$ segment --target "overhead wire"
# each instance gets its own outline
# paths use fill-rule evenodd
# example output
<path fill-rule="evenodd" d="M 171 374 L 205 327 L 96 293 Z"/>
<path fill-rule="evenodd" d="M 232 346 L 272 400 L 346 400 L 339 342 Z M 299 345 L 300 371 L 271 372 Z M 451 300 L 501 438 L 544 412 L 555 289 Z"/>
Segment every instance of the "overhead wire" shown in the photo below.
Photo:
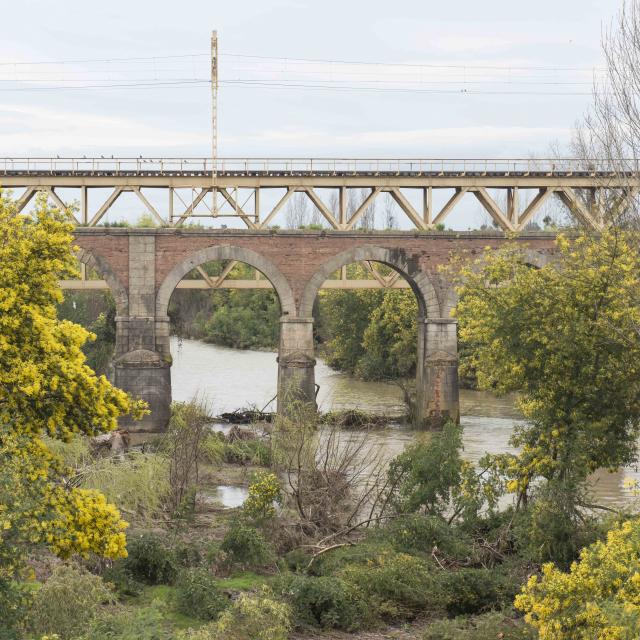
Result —
<path fill-rule="evenodd" d="M 573 87 L 593 86 L 593 81 L 558 77 L 557 73 L 574 72 L 598 72 L 598 67 L 561 67 L 513 65 L 494 65 L 379 62 L 333 59 L 293 58 L 223 52 L 219 55 L 239 60 L 242 66 L 244 60 L 251 61 L 250 67 L 237 70 L 236 75 L 248 72 L 262 77 L 241 77 L 221 78 L 220 84 L 229 88 L 260 88 L 345 92 L 408 93 L 480 95 L 517 95 L 572 96 L 591 95 L 592 91 L 579 91 Z M 44 61 L 0 61 L 0 92 L 53 91 L 140 88 L 180 88 L 210 84 L 210 79 L 197 77 L 193 59 L 209 57 L 207 52 L 156 56 L 142 56 Z M 65 74 L 78 74 L 83 77 L 60 77 L 61 69 L 43 72 L 42 65 L 83 65 L 96 63 L 121 65 L 127 63 L 130 68 L 119 68 L 65 70 Z M 179 67 L 185 60 L 192 60 L 192 77 L 182 77 L 180 68 L 157 68 L 156 61 L 177 61 Z M 397 77 L 384 72 L 401 68 L 409 70 L 414 74 L 420 69 L 420 77 Z M 152 62 L 154 77 L 126 77 L 132 73 L 145 74 L 145 65 Z M 311 64 L 338 65 L 343 69 L 299 68 Z M 348 70 L 346 66 L 372 68 L 376 71 Z M 509 73 L 508 77 L 491 77 L 487 72 Z M 433 71 L 447 71 L 446 77 L 433 77 Z M 549 90 L 532 90 L 533 86 L 554 88 Z M 42 82 L 65 84 L 32 86 Z M 39 66 L 38 71 L 29 71 L 28 65 Z M 452 71 L 461 72 L 463 76 L 456 78 Z M 558 91 L 555 87 L 567 87 L 568 91 Z M 325 74 L 325 78 L 307 76 Z M 285 68 L 271 68 L 276 63 Z M 13 66 L 14 72 L 2 70 Z M 297 68 L 288 68 L 289 63 L 294 64 Z M 426 69 L 431 75 L 423 77 Z M 534 75 L 542 71 L 546 76 Z M 159 77 L 166 73 L 171 77 Z M 22 75 L 16 73 L 18 66 Z M 507 84 L 511 89 L 502 89 Z M 6 86 L 11 83 L 19 86 Z"/>

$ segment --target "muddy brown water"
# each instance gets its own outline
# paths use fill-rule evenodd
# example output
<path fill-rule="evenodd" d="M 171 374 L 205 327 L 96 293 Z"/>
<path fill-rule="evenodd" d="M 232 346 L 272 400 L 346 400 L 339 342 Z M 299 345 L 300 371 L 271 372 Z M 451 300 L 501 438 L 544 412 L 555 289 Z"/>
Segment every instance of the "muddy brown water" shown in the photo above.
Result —
<path fill-rule="evenodd" d="M 270 402 L 275 395 L 277 372 L 276 354 L 272 352 L 230 349 L 193 340 L 180 340 L 172 337 L 171 348 L 173 357 L 172 376 L 173 400 L 188 401 L 195 397 L 205 401 L 212 412 L 216 414 L 250 406 L 268 410 L 275 408 L 275 402 Z M 461 419 L 464 429 L 464 457 L 476 463 L 485 453 L 514 451 L 508 444 L 513 428 L 523 420 L 514 406 L 514 397 L 497 398 L 486 392 L 461 390 Z M 401 390 L 392 384 L 362 381 L 331 369 L 319 358 L 316 368 L 316 381 L 320 386 L 318 401 L 321 410 L 357 408 L 375 413 L 398 415 L 403 411 Z M 624 486 L 625 478 L 640 479 L 639 469 L 629 468 L 612 474 L 604 471 L 594 474 L 592 486 L 595 499 L 601 504 L 618 505 L 636 500 Z M 407 425 L 393 423 L 388 429 L 368 433 L 372 446 L 383 450 L 385 457 L 394 457 L 419 435 Z M 236 506 L 242 494 L 234 489 L 220 492 L 221 502 L 226 503 L 225 496 Z"/>

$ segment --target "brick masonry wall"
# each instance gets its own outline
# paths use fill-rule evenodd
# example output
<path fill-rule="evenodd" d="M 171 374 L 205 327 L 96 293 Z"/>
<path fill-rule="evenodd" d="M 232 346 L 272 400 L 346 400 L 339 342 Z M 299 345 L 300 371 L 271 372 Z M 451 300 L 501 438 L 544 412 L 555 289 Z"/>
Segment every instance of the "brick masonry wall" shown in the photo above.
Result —
<path fill-rule="evenodd" d="M 109 264 L 125 288 L 129 283 L 129 237 L 136 237 L 131 246 L 142 244 L 138 236 L 155 236 L 155 286 L 156 292 L 172 268 L 197 251 L 211 246 L 230 245 L 253 250 L 273 263 L 288 280 L 298 305 L 306 284 L 323 263 L 340 253 L 359 246 L 368 245 L 396 251 L 399 259 L 432 275 L 436 273 L 439 266 L 447 263 L 452 255 L 466 254 L 472 257 L 479 254 L 487 247 L 496 248 L 508 241 L 504 236 L 473 233 L 432 234 L 408 232 L 382 233 L 320 232 L 268 232 L 161 229 L 153 230 L 143 229 L 108 228 L 104 229 L 79 229 L 76 234 L 76 244 L 102 257 Z M 521 237 L 516 241 L 523 244 L 531 251 L 539 253 L 543 259 L 554 253 L 554 235 L 543 233 Z M 131 265 L 146 258 L 144 253 L 131 256 Z"/>

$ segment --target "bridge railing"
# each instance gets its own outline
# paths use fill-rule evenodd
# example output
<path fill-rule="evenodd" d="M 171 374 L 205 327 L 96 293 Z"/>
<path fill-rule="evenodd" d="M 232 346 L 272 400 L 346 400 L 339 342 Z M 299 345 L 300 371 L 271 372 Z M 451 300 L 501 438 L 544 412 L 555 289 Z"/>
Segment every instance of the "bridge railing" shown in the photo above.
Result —
<path fill-rule="evenodd" d="M 133 173 L 161 175 L 177 173 L 186 174 L 200 174 L 212 172 L 227 173 L 269 173 L 378 174 L 389 173 L 393 174 L 416 173 L 434 174 L 496 173 L 500 174 L 555 173 L 564 175 L 574 173 L 613 173 L 621 170 L 638 172 L 638 160 L 588 161 L 572 158 L 548 159 L 433 159 L 391 158 L 379 159 L 357 158 L 221 158 L 214 160 L 210 158 L 140 158 L 70 157 L 66 158 L 8 157 L 0 159 L 0 174 L 33 173 L 103 174 L 108 175 L 129 174 Z"/>

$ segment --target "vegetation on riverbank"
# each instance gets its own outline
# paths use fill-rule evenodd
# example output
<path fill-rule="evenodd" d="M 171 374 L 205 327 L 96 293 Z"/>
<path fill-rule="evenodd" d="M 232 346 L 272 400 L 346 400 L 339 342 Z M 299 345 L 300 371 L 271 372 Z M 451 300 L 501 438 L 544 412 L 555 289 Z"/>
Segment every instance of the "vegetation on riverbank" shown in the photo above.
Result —
<path fill-rule="evenodd" d="M 498 393 L 517 391 L 527 421 L 513 436 L 518 453 L 485 456 L 476 467 L 463 459 L 461 426 L 450 423 L 441 432 L 424 434 L 389 461 L 364 430 L 358 430 L 366 415 L 330 416 L 320 425 L 316 412 L 295 403 L 262 432 L 236 429 L 226 435 L 210 432 L 207 412 L 194 404 L 174 404 L 168 433 L 147 440 L 141 448 L 106 457 L 91 446 L 93 436 L 116 428 L 118 415 L 145 410 L 86 367 L 82 349 L 89 336 L 81 327 L 56 318 L 57 280 L 73 270 L 70 225 L 41 201 L 36 224 L 16 214 L 11 202 L 0 199 L 0 278 L 0 336 L 0 637 L 21 640 L 106 638 L 287 640 L 294 634 L 373 631 L 409 623 L 424 640 L 504 638 L 554 640 L 605 638 L 629 640 L 640 635 L 640 520 L 635 509 L 620 511 L 592 503 L 588 475 L 597 468 L 617 469 L 636 461 L 640 418 L 640 253 L 632 238 L 619 231 L 558 242 L 558 262 L 534 271 L 517 249 L 511 246 L 456 265 L 460 302 L 457 310 L 461 333 L 474 347 L 472 364 L 482 387 Z M 239 508 L 225 508 L 217 499 L 219 486 L 245 486 L 248 495 Z"/>

